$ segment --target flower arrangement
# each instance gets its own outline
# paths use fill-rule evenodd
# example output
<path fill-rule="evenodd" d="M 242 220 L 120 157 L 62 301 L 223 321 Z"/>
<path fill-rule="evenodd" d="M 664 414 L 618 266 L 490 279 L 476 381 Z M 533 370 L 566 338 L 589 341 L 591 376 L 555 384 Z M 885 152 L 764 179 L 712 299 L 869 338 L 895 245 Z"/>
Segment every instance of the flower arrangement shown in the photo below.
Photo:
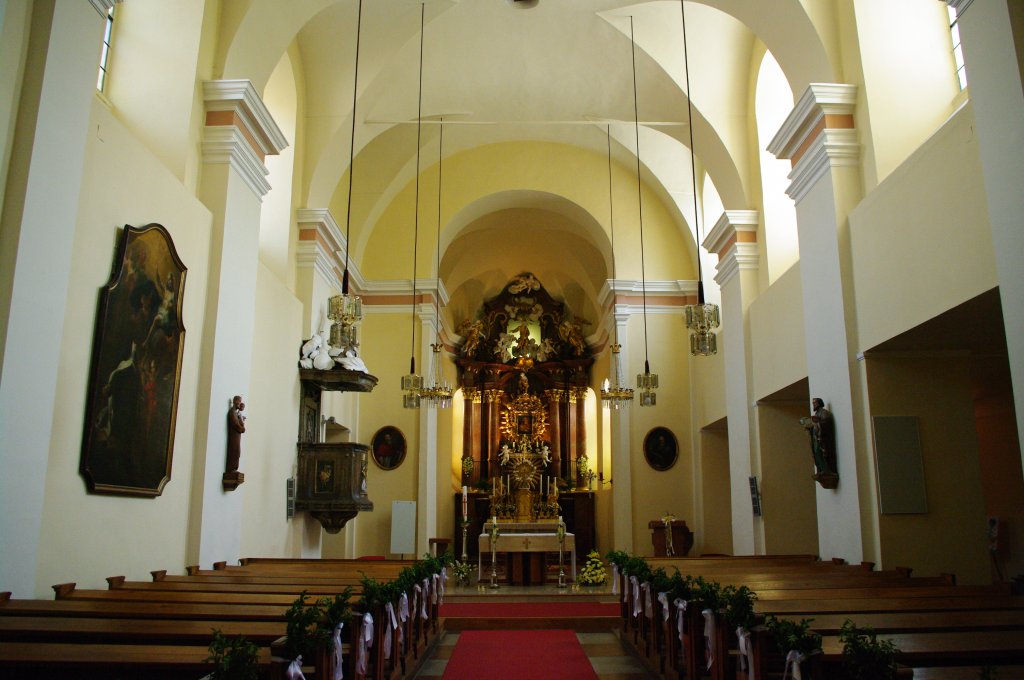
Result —
<path fill-rule="evenodd" d="M 580 571 L 577 578 L 577 582 L 582 585 L 589 585 L 593 586 L 602 585 L 606 582 L 607 578 L 605 566 L 598 551 L 592 550 L 587 556 L 586 562 Z"/>
<path fill-rule="evenodd" d="M 452 563 L 452 570 L 457 583 L 461 585 L 468 585 L 473 565 L 469 562 L 464 563 L 457 560 Z"/>

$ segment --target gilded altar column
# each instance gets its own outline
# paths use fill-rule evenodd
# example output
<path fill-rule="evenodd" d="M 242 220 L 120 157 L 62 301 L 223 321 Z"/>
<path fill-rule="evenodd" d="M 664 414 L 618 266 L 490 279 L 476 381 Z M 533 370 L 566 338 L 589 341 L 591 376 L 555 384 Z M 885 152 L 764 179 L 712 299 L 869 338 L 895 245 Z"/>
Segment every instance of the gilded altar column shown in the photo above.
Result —
<path fill-rule="evenodd" d="M 480 428 L 481 408 L 481 394 L 478 388 L 469 387 L 463 389 L 464 403 L 464 410 L 463 457 L 472 459 L 474 463 L 474 472 L 464 479 L 464 483 L 472 486 L 482 478 L 486 478 L 486 471 L 485 462 L 481 458 Z"/>
<path fill-rule="evenodd" d="M 499 389 L 486 389 L 484 395 L 486 402 L 486 430 L 482 438 L 484 449 L 481 453 L 481 458 L 486 457 L 489 475 L 493 476 L 498 474 L 499 467 L 497 457 L 500 439 L 500 414 L 503 392 Z"/>
<path fill-rule="evenodd" d="M 579 386 L 571 388 L 576 398 L 575 409 L 575 418 L 576 426 L 574 434 L 576 453 L 574 462 L 582 456 L 586 456 L 586 436 L 585 403 L 587 391 L 586 387 Z M 576 479 L 577 486 L 582 481 L 578 479 L 578 473 Z M 594 466 L 596 461 L 591 461 L 589 465 Z M 586 480 L 582 480 L 584 484 Z"/>
<path fill-rule="evenodd" d="M 551 389 L 545 391 L 548 403 L 548 410 L 549 434 L 551 454 L 552 459 L 548 469 L 548 473 L 559 477 L 563 476 L 562 462 L 563 458 L 561 443 L 561 433 L 560 406 L 564 399 L 564 389 Z"/>

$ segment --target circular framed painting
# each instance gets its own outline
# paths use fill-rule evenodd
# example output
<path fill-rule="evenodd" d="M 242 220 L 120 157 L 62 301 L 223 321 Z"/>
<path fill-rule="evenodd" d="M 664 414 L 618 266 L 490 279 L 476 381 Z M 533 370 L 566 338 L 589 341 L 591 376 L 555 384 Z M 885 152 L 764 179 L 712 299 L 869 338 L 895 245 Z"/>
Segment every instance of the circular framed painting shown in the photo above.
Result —
<path fill-rule="evenodd" d="M 675 435 L 667 427 L 656 427 L 651 429 L 645 437 L 643 445 L 644 456 L 648 464 L 657 471 L 666 471 L 674 465 L 678 456 L 678 444 Z"/>
<path fill-rule="evenodd" d="M 371 444 L 371 456 L 375 464 L 383 470 L 393 470 L 400 466 L 406 455 L 407 446 L 405 437 L 397 427 L 391 426 L 384 426 L 374 434 Z"/>

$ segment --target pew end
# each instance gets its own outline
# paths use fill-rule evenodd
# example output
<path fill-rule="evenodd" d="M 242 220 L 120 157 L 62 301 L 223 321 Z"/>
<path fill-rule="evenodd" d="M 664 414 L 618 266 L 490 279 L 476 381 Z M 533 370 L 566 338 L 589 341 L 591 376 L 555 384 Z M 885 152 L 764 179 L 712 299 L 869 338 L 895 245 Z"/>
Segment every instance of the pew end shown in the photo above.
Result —
<path fill-rule="evenodd" d="M 76 587 L 76 582 L 67 582 L 69 583 L 64 583 L 53 585 L 52 588 L 55 594 L 55 599 L 59 600 L 69 597 L 74 591 Z M 9 600 L 10 593 L 7 593 Z"/>
<path fill-rule="evenodd" d="M 12 591 L 2 591 L 0 594 L 0 603 L 2 603 L 10 601 L 12 595 Z"/>
<path fill-rule="evenodd" d="M 227 565 L 227 561 L 219 561 L 213 563 L 213 569 L 216 570 L 222 570 L 226 569 Z"/>
<path fill-rule="evenodd" d="M 186 565 L 186 574 L 189 576 L 194 576 L 198 574 L 200 570 L 199 565 Z"/>
<path fill-rule="evenodd" d="M 120 588 L 124 585 L 126 578 L 123 574 L 118 576 L 107 577 L 106 580 L 108 584 L 108 589 L 112 590 Z"/>
<path fill-rule="evenodd" d="M 164 580 L 167 574 L 167 570 L 155 570 L 150 572 L 152 577 L 153 582 L 158 582 Z"/>

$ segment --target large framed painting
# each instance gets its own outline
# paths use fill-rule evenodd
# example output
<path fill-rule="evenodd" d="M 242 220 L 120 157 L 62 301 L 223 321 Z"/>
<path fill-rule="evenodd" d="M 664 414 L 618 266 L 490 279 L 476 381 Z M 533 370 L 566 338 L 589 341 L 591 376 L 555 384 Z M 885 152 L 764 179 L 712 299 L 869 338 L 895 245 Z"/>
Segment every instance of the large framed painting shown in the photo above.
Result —
<path fill-rule="evenodd" d="M 371 442 L 371 456 L 377 466 L 384 470 L 394 470 L 405 460 L 407 443 L 405 437 L 397 427 L 391 426 L 384 426 L 375 433 Z"/>
<path fill-rule="evenodd" d="M 80 472 L 91 492 L 139 496 L 159 496 L 170 477 L 185 331 L 182 319 L 182 304 L 187 269 L 178 256 L 169 232 L 161 225 L 151 224 L 138 228 L 126 225 L 121 234 L 108 283 L 101 289 L 95 328 L 80 465 Z"/>
<path fill-rule="evenodd" d="M 678 444 L 674 433 L 666 427 L 656 427 L 651 429 L 645 437 L 643 445 L 644 456 L 648 464 L 657 471 L 666 471 L 674 465 L 678 456 Z"/>

